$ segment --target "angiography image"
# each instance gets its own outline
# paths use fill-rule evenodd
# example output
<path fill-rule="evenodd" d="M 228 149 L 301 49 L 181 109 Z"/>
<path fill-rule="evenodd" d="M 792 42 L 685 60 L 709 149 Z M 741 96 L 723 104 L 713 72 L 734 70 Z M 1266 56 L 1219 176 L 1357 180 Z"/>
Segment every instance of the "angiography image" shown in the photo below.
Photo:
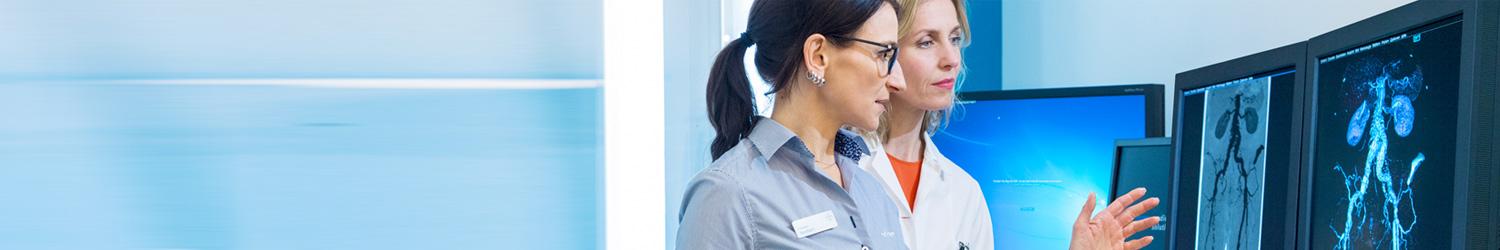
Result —
<path fill-rule="evenodd" d="M 1270 105 L 1270 76 L 1237 81 L 1205 92 L 1203 124 L 1205 134 L 1202 139 L 1198 205 L 1197 247 L 1205 249 L 1259 249 L 1261 221 L 1264 193 L 1268 121 L 1266 114 Z"/>
<path fill-rule="evenodd" d="M 1459 20 L 1448 20 L 1423 27 L 1332 57 L 1320 59 L 1317 70 L 1318 104 L 1313 200 L 1313 249 L 1448 249 L 1452 202 L 1451 181 L 1455 158 L 1456 116 L 1461 26 Z"/>

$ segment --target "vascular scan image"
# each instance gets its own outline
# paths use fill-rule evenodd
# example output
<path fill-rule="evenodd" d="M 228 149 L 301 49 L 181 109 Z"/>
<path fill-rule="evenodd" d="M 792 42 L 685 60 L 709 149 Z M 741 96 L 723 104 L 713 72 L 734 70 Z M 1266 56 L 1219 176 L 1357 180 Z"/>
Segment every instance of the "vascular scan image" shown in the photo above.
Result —
<path fill-rule="evenodd" d="M 1271 77 L 1261 77 L 1241 80 L 1207 90 L 1204 100 L 1203 128 L 1206 133 L 1202 138 L 1198 207 L 1197 247 L 1207 249 L 1260 249 L 1259 241 L 1264 193 L 1268 119 L 1265 112 L 1269 110 L 1270 85 Z"/>
<path fill-rule="evenodd" d="M 1461 23 L 1457 18 L 1438 22 L 1318 60 L 1314 168 L 1311 230 L 1313 249 L 1448 249 L 1450 243 L 1453 194 L 1452 189 L 1458 106 Z"/>

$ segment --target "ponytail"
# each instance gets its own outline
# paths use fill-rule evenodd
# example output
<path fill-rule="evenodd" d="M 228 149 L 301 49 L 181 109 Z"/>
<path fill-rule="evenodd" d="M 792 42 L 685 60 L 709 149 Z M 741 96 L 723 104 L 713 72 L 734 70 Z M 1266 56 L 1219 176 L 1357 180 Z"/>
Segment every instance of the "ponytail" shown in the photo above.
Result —
<path fill-rule="evenodd" d="M 900 14 L 901 6 L 893 0 L 755 0 L 750 11 L 745 33 L 731 42 L 719 52 L 711 69 L 707 85 L 707 101 L 709 119 L 716 132 L 711 148 L 711 157 L 716 160 L 746 137 L 759 119 L 745 63 L 747 49 L 753 45 L 758 47 L 754 57 L 758 75 L 770 83 L 769 93 L 778 93 L 792 83 L 802 66 L 804 41 L 813 34 L 840 36 L 850 36 L 875 14 L 882 4 L 889 4 Z M 838 46 L 848 41 L 833 41 Z M 780 99 L 787 96 L 778 94 Z"/>
<path fill-rule="evenodd" d="M 711 123 L 717 133 L 711 145 L 711 157 L 716 160 L 749 134 L 757 119 L 754 98 L 744 64 L 744 56 L 748 47 L 754 43 L 748 36 L 743 36 L 733 41 L 718 54 L 712 67 L 708 80 L 706 101 L 708 105 L 708 114 Z"/>

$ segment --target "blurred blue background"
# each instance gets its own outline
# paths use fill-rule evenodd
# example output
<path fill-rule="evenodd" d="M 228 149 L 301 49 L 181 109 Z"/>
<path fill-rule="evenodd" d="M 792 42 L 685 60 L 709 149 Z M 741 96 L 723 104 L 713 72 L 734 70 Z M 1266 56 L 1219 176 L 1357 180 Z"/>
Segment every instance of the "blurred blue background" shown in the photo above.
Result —
<path fill-rule="evenodd" d="M 0 215 L 0 249 L 592 249 L 596 237 L 598 140 L 596 90 L 430 90 L 344 89 L 248 86 L 196 86 L 96 84 L 86 83 L 0 84 L 0 113 L 8 117 L 0 130 L 0 192 Z M 521 109 L 516 106 L 557 100 L 579 101 Z"/>
<path fill-rule="evenodd" d="M 9 0 L 0 2 L 0 70 L 0 76 L 38 78 L 286 77 L 379 77 L 580 78 L 597 79 L 602 77 L 602 13 L 600 0 L 527 1 L 523 0 L 269 0 L 257 1 L 235 0 Z"/>
<path fill-rule="evenodd" d="M 0 0 L 0 115 L 0 249 L 593 249 L 602 247 L 601 137 L 602 13 L 600 0 L 523 1 L 441 0 L 408 1 L 292 0 L 245 1 L 225 0 L 172 1 L 156 0 L 56 1 Z M 390 80 L 406 81 L 397 85 L 366 84 Z M 478 87 L 452 83 L 478 80 Z"/>

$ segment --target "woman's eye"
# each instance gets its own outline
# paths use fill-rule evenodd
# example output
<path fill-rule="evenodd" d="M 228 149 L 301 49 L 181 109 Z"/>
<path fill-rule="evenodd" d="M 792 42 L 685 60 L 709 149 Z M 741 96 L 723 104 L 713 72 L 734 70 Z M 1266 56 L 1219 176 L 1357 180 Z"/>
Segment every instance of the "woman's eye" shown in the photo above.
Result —
<path fill-rule="evenodd" d="M 916 45 L 919 48 L 925 49 L 933 46 L 934 42 L 929 40 L 925 40 L 921 41 L 918 41 Z"/>

